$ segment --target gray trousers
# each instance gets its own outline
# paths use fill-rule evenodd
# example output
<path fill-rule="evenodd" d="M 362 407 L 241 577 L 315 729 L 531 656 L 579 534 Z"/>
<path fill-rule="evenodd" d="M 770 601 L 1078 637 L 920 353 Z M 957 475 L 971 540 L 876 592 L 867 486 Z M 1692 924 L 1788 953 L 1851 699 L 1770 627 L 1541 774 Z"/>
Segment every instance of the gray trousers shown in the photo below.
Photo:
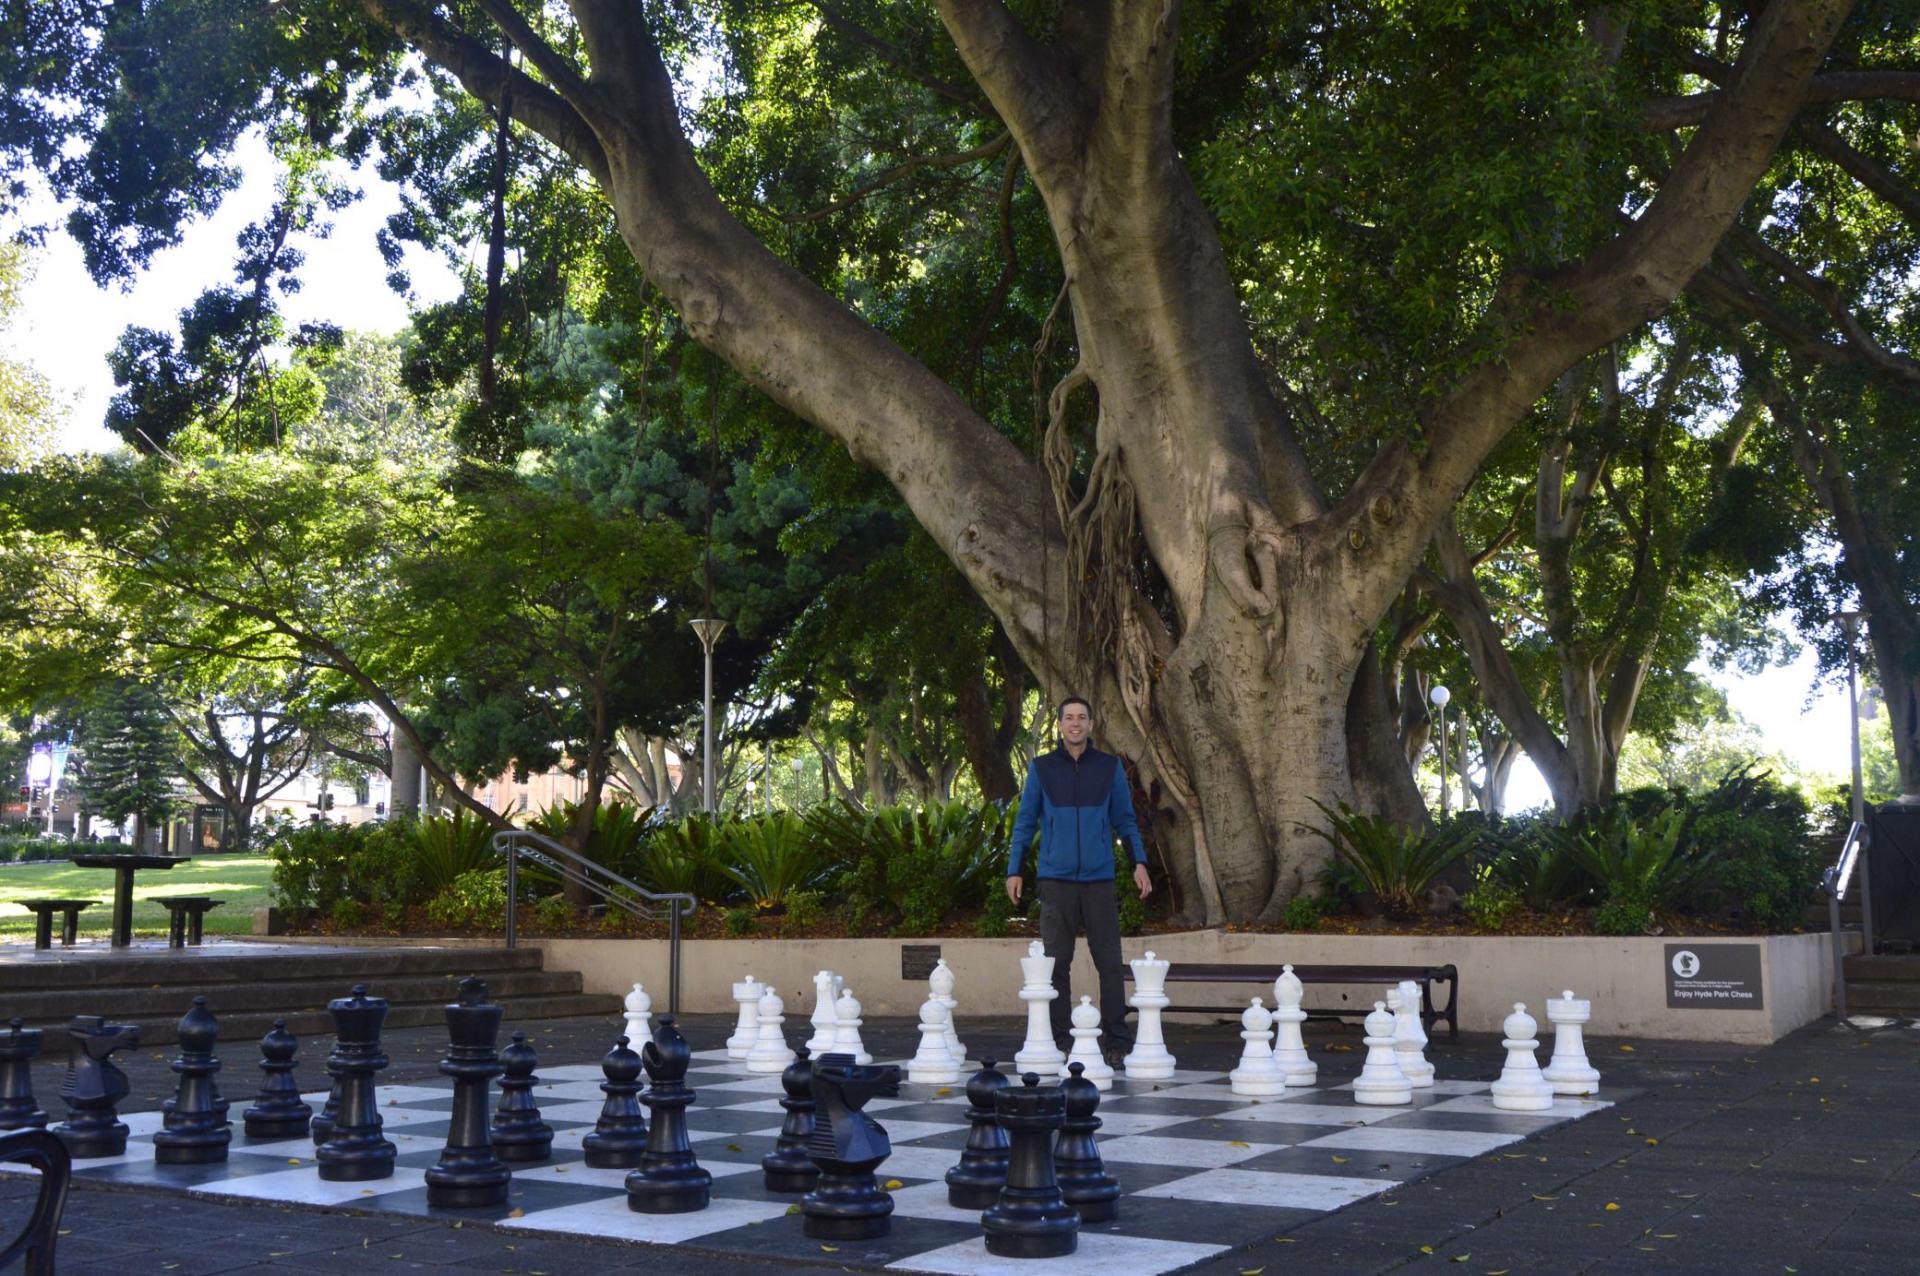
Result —
<path fill-rule="evenodd" d="M 1077 934 L 1083 929 L 1099 978 L 1104 1046 L 1131 1045 L 1131 1034 L 1124 1020 L 1127 1013 L 1115 883 L 1111 880 L 1089 882 L 1043 879 L 1038 882 L 1041 904 L 1040 935 L 1047 955 L 1054 958 L 1053 985 L 1058 994 L 1050 1006 L 1051 1027 L 1056 1040 L 1064 1049 L 1070 1041 L 1070 1011 L 1075 1004 L 1070 983 Z"/>

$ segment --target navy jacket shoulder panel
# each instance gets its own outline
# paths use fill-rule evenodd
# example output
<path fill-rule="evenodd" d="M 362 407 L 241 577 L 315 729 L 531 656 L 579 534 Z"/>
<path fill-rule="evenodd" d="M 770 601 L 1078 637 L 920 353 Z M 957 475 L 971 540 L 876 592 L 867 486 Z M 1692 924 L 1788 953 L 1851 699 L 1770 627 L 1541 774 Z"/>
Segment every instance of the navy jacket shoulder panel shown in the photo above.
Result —
<path fill-rule="evenodd" d="M 1062 746 L 1036 759 L 1035 770 L 1045 790 L 1048 801 L 1055 807 L 1086 807 L 1103 806 L 1107 803 L 1117 770 L 1115 757 L 1089 746 L 1076 763 Z"/>

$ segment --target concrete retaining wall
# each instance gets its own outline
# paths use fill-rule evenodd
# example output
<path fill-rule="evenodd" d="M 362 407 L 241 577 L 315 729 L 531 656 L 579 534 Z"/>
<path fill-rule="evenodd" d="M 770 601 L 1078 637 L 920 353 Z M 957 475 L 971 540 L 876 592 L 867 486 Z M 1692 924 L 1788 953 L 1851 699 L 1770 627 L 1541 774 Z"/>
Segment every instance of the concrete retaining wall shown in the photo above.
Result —
<path fill-rule="evenodd" d="M 1124 940 L 1124 955 L 1130 959 L 1150 949 L 1172 961 L 1320 964 L 1455 964 L 1460 972 L 1460 1027 L 1468 1032 L 1496 1032 L 1515 1001 L 1525 1001 L 1544 1022 L 1543 1001 L 1567 988 L 1594 1001 L 1594 1035 L 1769 1043 L 1832 1010 L 1831 940 L 1823 934 L 1743 938 L 1689 938 L 1687 946 L 1744 945 L 1759 949 L 1764 1004 L 1762 1009 L 1668 1008 L 1666 938 L 1249 934 L 1204 930 Z M 925 995 L 925 979 L 904 979 L 902 949 L 935 945 L 956 972 L 960 1017 L 1020 1015 L 1018 961 L 1031 937 L 1002 939 L 689 940 L 683 944 L 682 1007 L 691 1012 L 732 1011 L 730 984 L 748 974 L 776 984 L 791 1016 L 812 1013 L 812 974 L 823 967 L 844 975 L 870 1017 L 914 1015 Z M 539 939 L 550 969 L 579 969 L 589 992 L 623 993 L 638 979 L 654 994 L 657 1010 L 666 1006 L 667 945 L 661 940 Z M 1226 1005 L 1271 992 L 1248 985 L 1177 985 L 1169 991 L 1178 1003 Z M 1377 987 L 1309 986 L 1308 1007 L 1365 1005 L 1383 994 Z M 1096 975 L 1082 944 L 1072 968 L 1074 994 L 1097 993 Z"/>

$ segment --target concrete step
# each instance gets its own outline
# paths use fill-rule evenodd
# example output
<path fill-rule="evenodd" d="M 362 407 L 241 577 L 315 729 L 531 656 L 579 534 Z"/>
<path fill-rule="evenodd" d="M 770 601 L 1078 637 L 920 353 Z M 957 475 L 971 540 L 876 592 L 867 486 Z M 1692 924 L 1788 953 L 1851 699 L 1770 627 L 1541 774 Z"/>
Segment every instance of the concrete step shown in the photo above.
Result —
<path fill-rule="evenodd" d="M 211 1010 L 223 1020 L 246 1011 L 282 1016 L 305 1010 L 323 1011 L 329 1000 L 347 995 L 352 985 L 344 975 L 318 979 L 223 980 L 184 985 L 96 985 L 0 994 L 0 1022 L 19 1016 L 31 1025 L 63 1024 L 76 1014 L 100 1015 L 122 1022 L 161 1016 L 168 1007 L 184 1015 L 194 995 L 206 994 Z M 472 972 L 484 979 L 494 1000 L 576 994 L 582 991 L 582 976 L 576 971 L 521 970 L 473 971 L 463 968 L 459 972 L 415 974 L 378 978 L 355 972 L 351 983 L 365 984 L 371 994 L 388 999 L 390 1003 L 442 1006 L 453 998 L 457 980 Z"/>
<path fill-rule="evenodd" d="M 1920 982 L 1898 981 L 1861 981 L 1849 978 L 1847 985 L 1847 999 L 1850 1012 L 1867 1011 L 1920 1015 Z"/>
<path fill-rule="evenodd" d="M 0 987 L 9 993 L 38 989 L 71 989 L 118 985 L 148 987 L 295 980 L 340 980 L 370 983 L 393 977 L 433 974 L 463 975 L 542 968 L 541 950 L 492 947 L 402 948 L 315 948 L 275 945 L 266 953 L 254 945 L 210 944 L 197 948 L 146 950 L 140 956 L 76 954 L 55 948 L 45 953 L 0 962 Z"/>
<path fill-rule="evenodd" d="M 1920 956 L 1876 954 L 1872 956 L 1850 955 L 1845 958 L 1845 970 L 1850 986 L 1857 980 L 1892 983 L 1897 982 L 1910 982 L 1920 985 Z"/>

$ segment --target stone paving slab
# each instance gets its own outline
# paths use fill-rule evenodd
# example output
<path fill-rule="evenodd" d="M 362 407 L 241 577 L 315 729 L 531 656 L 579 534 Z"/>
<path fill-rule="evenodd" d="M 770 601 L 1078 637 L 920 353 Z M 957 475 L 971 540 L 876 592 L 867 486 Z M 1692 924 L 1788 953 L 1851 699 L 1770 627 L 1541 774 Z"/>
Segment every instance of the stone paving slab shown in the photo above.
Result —
<path fill-rule="evenodd" d="M 1188 1270 L 1219 1276 L 1259 1269 L 1288 1276 L 1432 1270 L 1467 1273 L 1793 1273 L 1797 1276 L 1915 1273 L 1920 1233 L 1920 1031 L 1905 1023 L 1858 1033 L 1827 1020 L 1767 1048 L 1594 1038 L 1589 1049 L 1606 1085 L 1642 1092 L 1616 1108 L 1321 1216 L 1276 1212 L 1275 1237 Z M 820 1263 L 842 1269 L 841 1256 L 779 1255 L 762 1262 L 572 1238 L 504 1237 L 487 1229 L 258 1205 L 245 1206 L 89 1186 L 74 1191 L 63 1224 L 62 1271 L 193 1273 L 394 1270 L 530 1273 L 785 1271 Z M 613 1025 L 594 1018 L 537 1024 L 543 1064 L 592 1064 L 605 1049 Z M 393 1083 L 432 1078 L 445 1033 L 408 1028 L 389 1035 Z M 1185 1068 L 1231 1067 L 1239 1043 L 1233 1025 L 1181 1029 L 1171 1044 Z M 1501 1051 L 1490 1038 L 1435 1042 L 1430 1055 L 1454 1076 L 1497 1074 Z M 129 1067 L 140 1109 L 171 1092 L 164 1052 L 143 1052 Z M 976 1052 L 1021 1038 L 1017 1019 L 962 1021 L 962 1033 Z M 915 1035 L 907 1020 L 869 1022 L 866 1036 L 875 1052 L 907 1053 Z M 251 1043 L 223 1043 L 234 1101 L 243 1103 L 252 1074 Z M 17 1226 L 28 1205 L 24 1185 L 0 1183 L 0 1233 Z M 1359 1046 L 1352 1030 L 1330 1025 L 1310 1037 L 1315 1051 Z M 34 1072 L 42 1103 L 57 1112 L 58 1067 Z M 723 1028 L 729 1016 L 693 1017 L 691 1024 Z"/>

